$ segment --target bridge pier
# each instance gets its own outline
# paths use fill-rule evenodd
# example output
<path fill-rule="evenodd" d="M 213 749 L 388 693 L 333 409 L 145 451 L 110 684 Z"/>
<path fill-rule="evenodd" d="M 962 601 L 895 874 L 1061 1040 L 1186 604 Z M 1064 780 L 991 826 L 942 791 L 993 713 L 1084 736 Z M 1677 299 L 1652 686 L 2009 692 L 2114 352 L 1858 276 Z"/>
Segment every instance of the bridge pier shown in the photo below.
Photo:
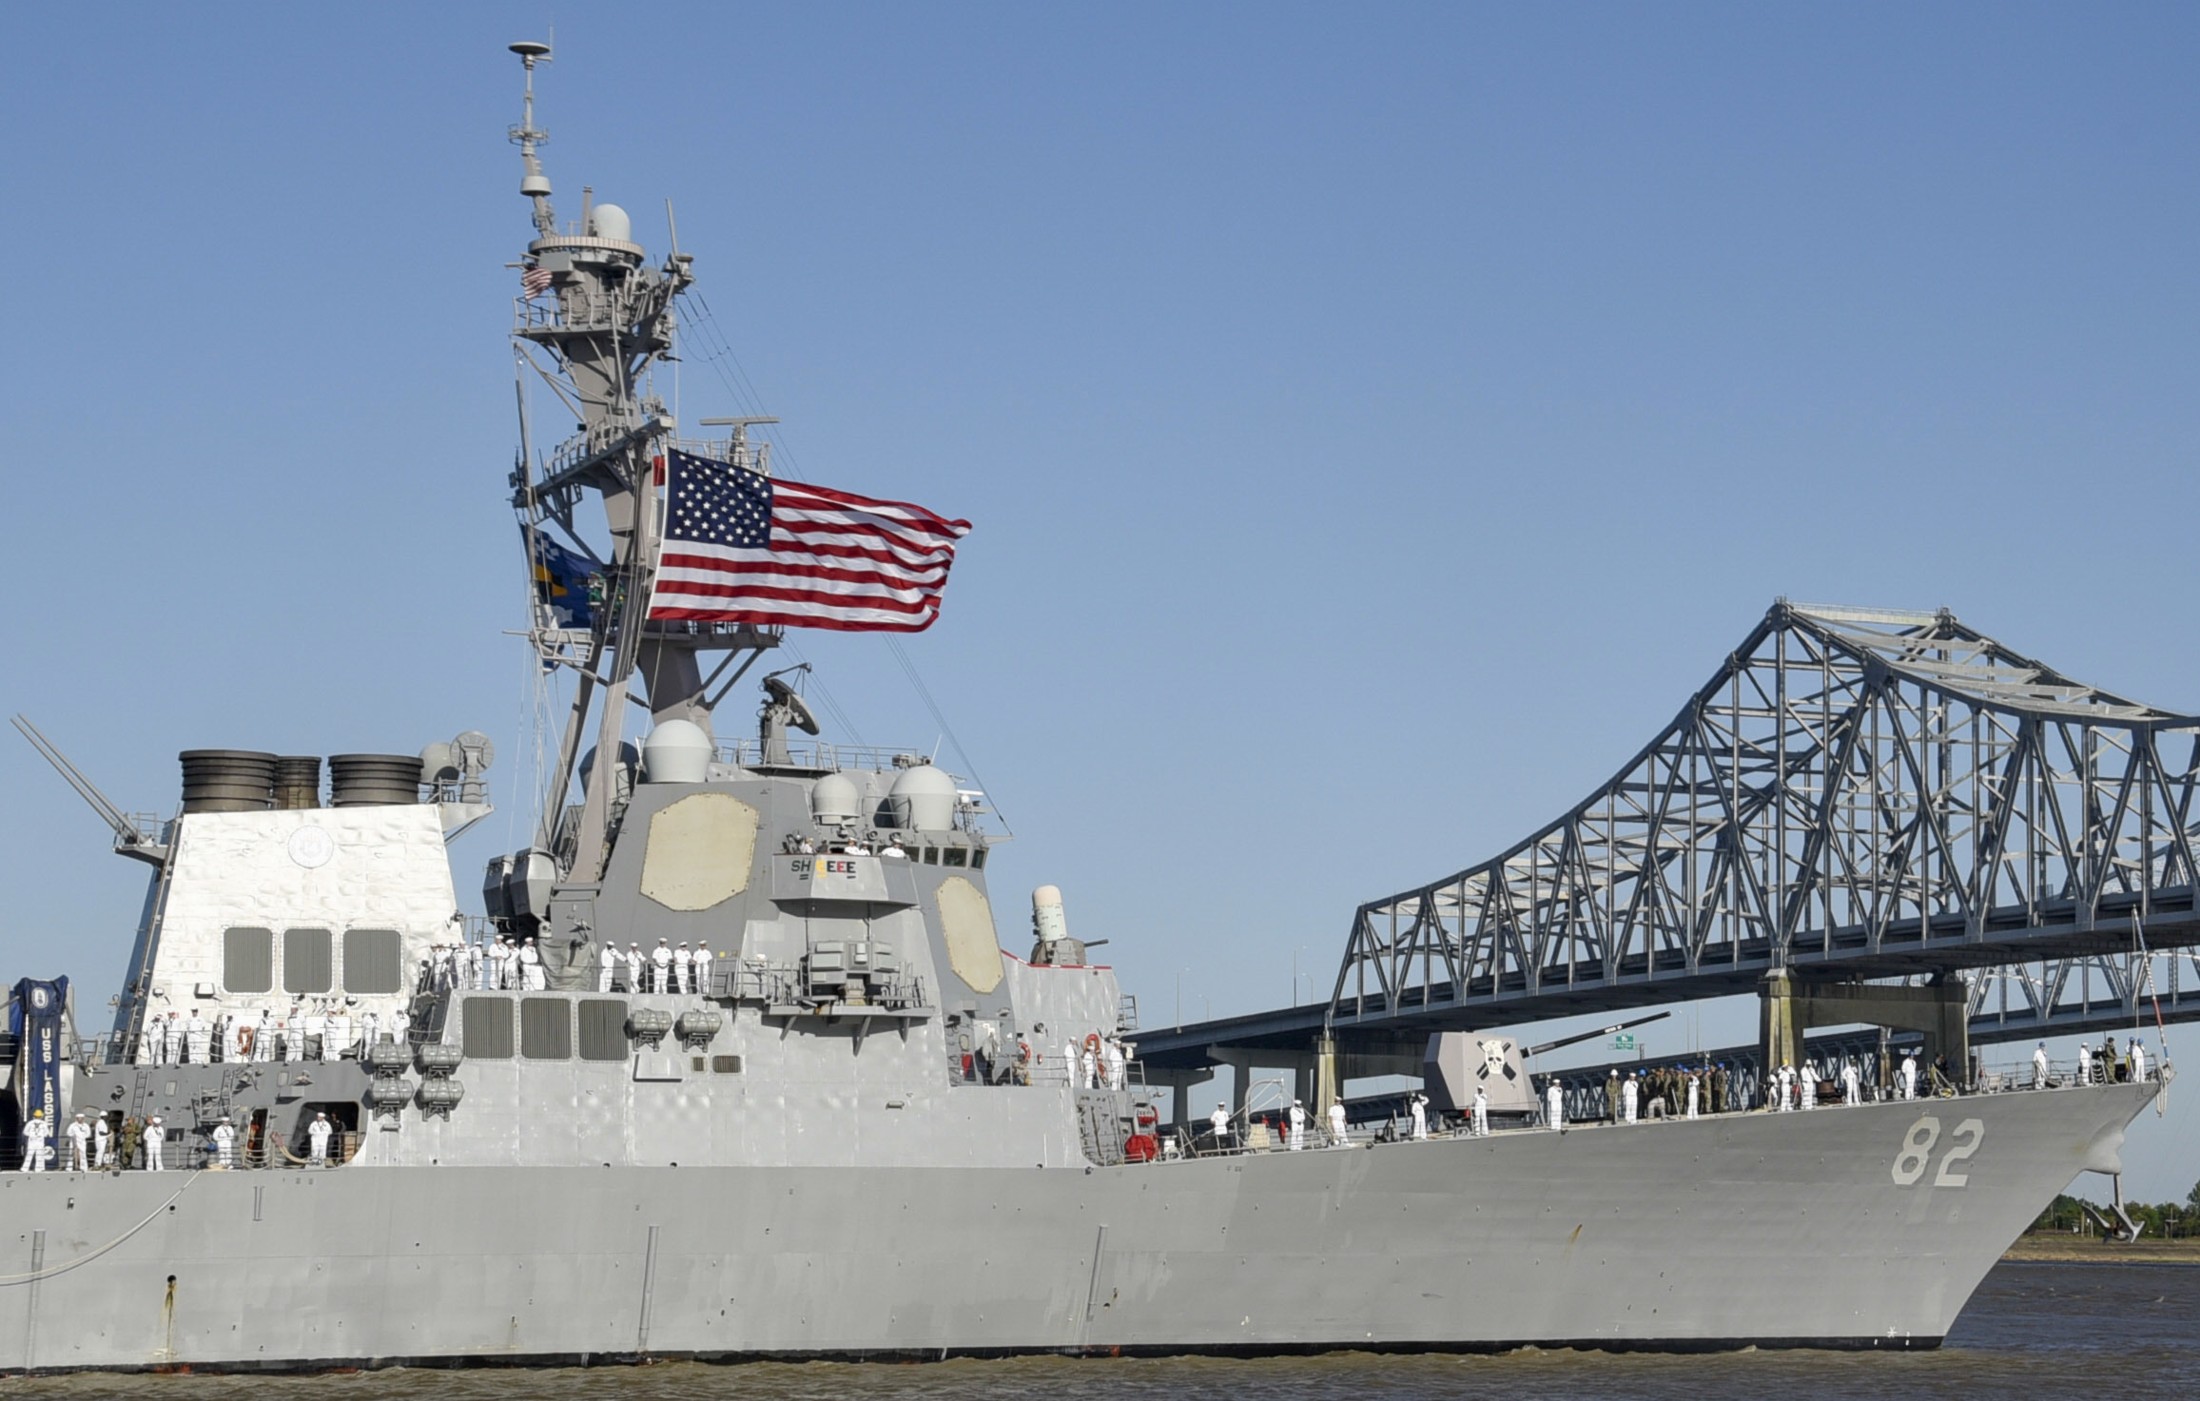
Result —
<path fill-rule="evenodd" d="M 1959 974 L 1949 973 L 1924 986 L 1910 987 L 1847 982 L 1813 983 L 1791 969 L 1777 969 L 1765 975 L 1760 984 L 1762 1062 L 1768 1076 L 1782 1064 L 1800 1066 L 1804 1059 L 1804 1038 L 1811 1027 L 1860 1023 L 1924 1033 L 1924 1065 L 1943 1055 L 1955 1076 L 1964 1077 L 1968 1063 L 1968 988 Z"/>

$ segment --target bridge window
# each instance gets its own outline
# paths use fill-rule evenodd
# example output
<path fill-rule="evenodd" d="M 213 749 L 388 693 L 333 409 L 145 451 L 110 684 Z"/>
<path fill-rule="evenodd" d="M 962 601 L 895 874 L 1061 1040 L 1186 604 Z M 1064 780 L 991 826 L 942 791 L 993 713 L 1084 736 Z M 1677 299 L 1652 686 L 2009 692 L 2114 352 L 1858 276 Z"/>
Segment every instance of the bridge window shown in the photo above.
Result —
<path fill-rule="evenodd" d="M 579 1057 L 586 1061 L 624 1061 L 629 1050 L 625 1029 L 627 1006 L 622 999 L 588 998 L 579 1002 Z"/>
<path fill-rule="evenodd" d="M 224 933 L 223 987 L 231 993 L 266 993 L 273 987 L 273 935 L 271 930 L 260 928 L 228 928 Z"/>
<path fill-rule="evenodd" d="M 333 983 L 332 954 L 332 934 L 326 929 L 299 928 L 283 931 L 283 983 L 285 991 L 294 994 L 321 994 L 331 990 Z"/>
<path fill-rule="evenodd" d="M 943 864 L 948 867 L 962 867 L 966 865 L 969 853 L 963 848 L 958 846 L 945 848 Z"/>
<path fill-rule="evenodd" d="M 403 955 L 401 934 L 393 929 L 350 929 L 345 932 L 343 942 L 343 971 L 345 991 L 356 994 L 385 995 L 399 993 L 403 986 Z"/>
<path fill-rule="evenodd" d="M 529 997 L 521 1000 L 521 1055 L 523 1059 L 545 1060 L 570 1059 L 573 1053 L 571 1004 L 562 998 Z"/>
<path fill-rule="evenodd" d="M 971 868 L 982 869 L 986 861 L 987 851 L 984 847 L 972 850 L 970 862 Z"/>
<path fill-rule="evenodd" d="M 508 999 L 490 996 L 474 996 L 463 999 L 462 1018 L 462 1049 L 466 1058 L 481 1060 L 509 1060 L 514 1054 L 512 1004 Z"/>

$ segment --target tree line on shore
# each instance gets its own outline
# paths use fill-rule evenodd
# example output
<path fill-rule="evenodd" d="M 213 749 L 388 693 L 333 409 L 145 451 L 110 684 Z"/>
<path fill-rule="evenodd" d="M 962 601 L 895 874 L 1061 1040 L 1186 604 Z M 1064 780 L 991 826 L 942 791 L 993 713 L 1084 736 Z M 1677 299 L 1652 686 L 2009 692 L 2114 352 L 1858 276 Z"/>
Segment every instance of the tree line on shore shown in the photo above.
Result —
<path fill-rule="evenodd" d="M 2142 1238 L 2167 1239 L 2200 1238 L 2200 1183 L 2196 1183 L 2183 1202 L 2166 1202 L 2151 1204 L 2126 1202 L 2125 1211 L 2134 1223 L 2142 1227 Z M 2069 1194 L 2059 1194 L 2027 1230 L 2032 1233 L 2095 1234 L 2098 1230 L 2088 1211 L 2106 1214 L 2109 1208 Z"/>

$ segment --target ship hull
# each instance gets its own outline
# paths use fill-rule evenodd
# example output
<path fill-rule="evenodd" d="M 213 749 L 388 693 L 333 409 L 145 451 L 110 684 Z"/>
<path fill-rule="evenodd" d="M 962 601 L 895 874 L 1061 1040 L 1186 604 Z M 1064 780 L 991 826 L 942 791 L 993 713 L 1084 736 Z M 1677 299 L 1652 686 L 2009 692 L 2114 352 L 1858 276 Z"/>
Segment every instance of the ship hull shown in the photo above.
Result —
<path fill-rule="evenodd" d="M 290 1368 L 407 1364 L 530 1364 L 666 1357 L 942 1356 L 1022 1352 L 1274 1352 L 1329 1348 L 1935 1346 L 2006 1245 L 2081 1170 L 2113 1168 L 2125 1128 L 2158 1088 L 2141 1084 L 1289 1153 L 1268 1153 L 1116 1168 L 677 1167 L 347 1168 L 324 1171 L 10 1175 L 0 1186 L 8 1260 L 0 1268 L 0 1370 Z"/>

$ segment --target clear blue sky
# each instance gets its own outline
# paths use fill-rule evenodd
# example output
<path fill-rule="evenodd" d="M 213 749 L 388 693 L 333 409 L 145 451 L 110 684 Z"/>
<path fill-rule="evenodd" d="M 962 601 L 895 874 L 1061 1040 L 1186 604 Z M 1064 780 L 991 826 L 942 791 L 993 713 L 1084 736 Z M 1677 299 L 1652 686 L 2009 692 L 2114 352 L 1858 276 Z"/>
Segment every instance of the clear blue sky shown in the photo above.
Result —
<path fill-rule="evenodd" d="M 917 500 L 973 520 L 941 624 L 910 650 L 1018 834 L 996 871 L 1004 936 L 1017 947 L 1028 886 L 1058 881 L 1079 932 L 1104 937 L 1150 1020 L 1267 1006 L 1332 973 L 1355 904 L 1486 857 L 1591 790 L 1679 706 L 1775 597 L 1940 607 L 2082 677 L 2167 707 L 2200 710 L 2200 654 L 2191 643 L 2198 12 L 2181 6 L 1966 6 L 622 6 L 613 11 L 482 5 L 25 8 L 0 66 L 0 177 L 15 230 L 1 344 L 14 642 L 0 709 L 28 711 L 126 807 L 169 808 L 182 747 L 403 751 L 475 726 L 497 737 L 514 781 L 528 740 L 520 573 L 501 486 L 513 449 L 507 302 L 528 226 L 505 128 L 517 119 L 518 71 L 502 45 L 559 26 L 540 97 L 563 214 L 590 183 L 661 250 L 667 197 L 718 321 L 804 478 Z M 0 755 L 0 965 L 81 978 L 91 1013 L 120 975 L 142 887 L 86 810 L 10 735 Z M 877 639 L 810 636 L 801 645 L 865 740 L 932 746 L 936 729 Z M 2133 1192 L 2181 1196 L 2200 1173 L 2200 1115 L 2185 1103 L 2133 1135 Z M 679 384 L 686 418 L 750 410 L 697 355 Z M 468 899 L 483 857 L 524 835 L 502 813 L 456 854 Z"/>

